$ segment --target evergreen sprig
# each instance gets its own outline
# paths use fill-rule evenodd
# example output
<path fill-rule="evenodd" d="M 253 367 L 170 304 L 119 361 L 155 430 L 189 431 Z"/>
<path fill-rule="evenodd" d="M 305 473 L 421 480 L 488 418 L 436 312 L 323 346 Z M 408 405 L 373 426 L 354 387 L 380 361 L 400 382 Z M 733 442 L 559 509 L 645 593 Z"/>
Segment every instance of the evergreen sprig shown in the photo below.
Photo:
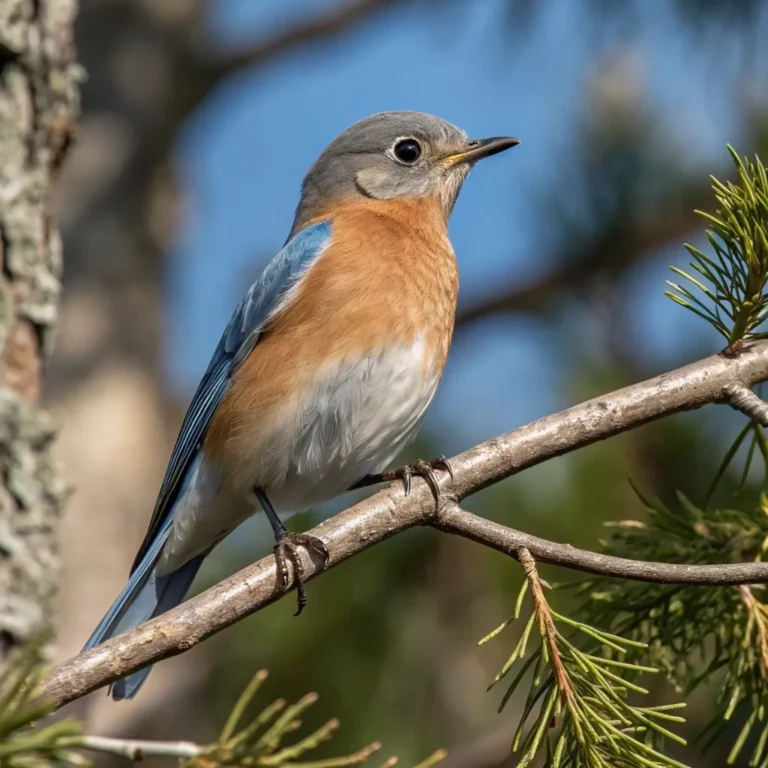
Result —
<path fill-rule="evenodd" d="M 296 762 L 303 756 L 331 738 L 339 726 L 338 720 L 333 718 L 311 733 L 291 743 L 285 743 L 288 736 L 301 728 L 302 724 L 301 716 L 319 699 L 316 693 L 309 693 L 290 706 L 284 699 L 277 699 L 262 709 L 254 716 L 246 718 L 246 714 L 267 675 L 263 669 L 254 676 L 237 701 L 226 722 L 217 741 L 203 750 L 200 756 L 185 761 L 188 768 L 205 768 L 212 763 L 245 768 L 253 766 L 279 766 L 288 765 L 310 767 L 318 765 L 317 761 Z M 353 755 L 322 761 L 323 768 L 338 768 L 366 763 L 371 756 L 382 747 L 376 742 L 365 747 Z"/>
<path fill-rule="evenodd" d="M 706 235 L 713 252 L 712 258 L 688 243 L 686 247 L 693 259 L 690 266 L 699 277 L 672 266 L 671 270 L 688 282 L 683 284 L 668 281 L 672 290 L 665 292 L 667 296 L 704 319 L 724 337 L 733 351 L 750 338 L 757 337 L 755 331 L 768 318 L 768 296 L 765 291 L 768 280 L 768 180 L 765 167 L 757 156 L 754 162 L 741 158 L 729 144 L 728 149 L 734 162 L 740 183 L 721 182 L 712 176 L 712 186 L 717 204 L 716 215 L 697 211 L 711 226 Z"/>
<path fill-rule="evenodd" d="M 734 462 L 741 446 L 746 441 L 748 445 L 737 488 L 740 492 L 746 485 L 750 470 L 756 458 L 763 463 L 763 486 L 768 486 L 768 440 L 763 426 L 749 419 L 727 451 L 715 473 L 705 496 L 704 504 L 708 506 L 718 486 L 725 476 L 728 469 Z"/>
<path fill-rule="evenodd" d="M 349 766 L 368 765 L 382 744 L 375 742 L 350 755 L 318 760 L 306 759 L 309 753 L 331 738 L 340 725 L 334 717 L 309 734 L 291 741 L 291 736 L 301 729 L 303 715 L 319 698 L 312 692 L 289 706 L 284 699 L 278 699 L 253 714 L 247 714 L 268 674 L 262 670 L 254 676 L 237 701 L 215 743 L 200 746 L 190 742 L 145 742 L 84 736 L 80 722 L 69 720 L 48 724 L 43 719 L 55 710 L 34 695 L 43 675 L 38 643 L 8 662 L 0 678 L 0 768 L 50 768 L 67 765 L 88 768 L 91 764 L 82 751 L 95 751 L 117 755 L 133 760 L 140 760 L 149 755 L 176 758 L 182 768 L 210 768 L 214 766 L 230 766 L 234 768 L 277 768 L 281 766 L 296 768 L 345 768 Z M 431 768 L 444 758 L 446 753 L 440 749 L 415 768 Z M 390 757 L 381 768 L 392 768 L 398 760 Z"/>
<path fill-rule="evenodd" d="M 54 764 L 83 764 L 82 757 L 66 747 L 66 740 L 80 734 L 80 725 L 71 719 L 45 725 L 38 724 L 40 720 L 52 712 L 53 708 L 35 697 L 35 689 L 41 678 L 40 650 L 43 640 L 31 644 L 24 652 L 12 657 L 0 675 L 0 768 L 40 768 Z"/>
<path fill-rule="evenodd" d="M 668 739 L 685 745 L 684 740 L 668 729 L 670 724 L 685 721 L 674 712 L 686 706 L 682 703 L 643 708 L 628 701 L 630 694 L 643 694 L 648 692 L 633 680 L 639 675 L 658 672 L 655 668 L 640 665 L 627 658 L 628 651 L 646 648 L 643 642 L 621 637 L 557 613 L 548 604 L 530 554 L 520 558 L 528 577 L 519 592 L 513 616 L 479 642 L 484 643 L 500 634 L 505 627 L 519 619 L 526 594 L 530 590 L 533 596 L 533 609 L 509 658 L 490 685 L 489 690 L 516 668 L 516 672 L 501 701 L 500 712 L 525 678 L 530 686 L 512 743 L 512 751 L 521 753 L 519 768 L 529 766 L 539 755 L 545 755 L 548 768 L 668 768 L 686 768 L 683 764 L 659 752 L 660 743 Z M 534 627 L 539 637 L 533 641 Z M 526 659 L 529 647 L 534 648 Z"/>
<path fill-rule="evenodd" d="M 244 768 L 270 768 L 278 766 L 291 766 L 295 768 L 339 768 L 367 764 L 372 756 L 381 749 L 381 743 L 375 742 L 348 756 L 319 760 L 298 760 L 331 738 L 339 726 L 339 720 L 333 718 L 308 735 L 290 744 L 284 744 L 285 738 L 302 727 L 302 714 L 319 700 L 316 693 L 309 693 L 290 706 L 282 698 L 274 701 L 249 720 L 244 717 L 267 675 L 266 671 L 260 671 L 252 679 L 237 701 L 222 730 L 218 741 L 206 748 L 200 755 L 185 762 L 186 768 L 210 768 L 211 764 L 237 766 Z M 415 768 L 430 768 L 446 756 L 444 750 L 439 750 Z M 396 758 L 390 758 L 381 768 L 396 765 Z"/>
<path fill-rule="evenodd" d="M 588 598 L 582 612 L 587 620 L 597 622 L 623 637 L 647 644 L 650 663 L 662 670 L 678 690 L 687 694 L 718 673 L 723 675 L 717 693 L 717 714 L 700 738 L 703 750 L 712 745 L 735 718 L 745 720 L 727 760 L 732 765 L 749 743 L 752 747 L 748 765 L 754 768 L 768 768 L 768 607 L 768 591 L 764 585 L 702 589 L 697 587 L 664 585 L 592 578 L 580 586 Z M 768 550 L 768 497 L 763 496 L 757 510 L 701 509 L 681 494 L 674 511 L 657 501 L 641 498 L 648 512 L 648 522 L 628 521 L 613 524 L 603 549 L 610 554 L 638 559 L 696 563 L 739 562 L 764 559 Z"/>

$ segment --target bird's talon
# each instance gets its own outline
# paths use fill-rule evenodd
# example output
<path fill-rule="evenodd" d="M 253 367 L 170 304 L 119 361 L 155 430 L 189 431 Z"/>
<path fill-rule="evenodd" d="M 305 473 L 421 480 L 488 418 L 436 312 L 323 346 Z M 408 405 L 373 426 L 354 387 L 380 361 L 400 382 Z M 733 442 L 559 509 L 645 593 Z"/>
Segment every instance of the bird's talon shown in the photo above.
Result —
<path fill-rule="evenodd" d="M 453 482 L 454 478 L 453 469 L 448 459 L 444 456 L 440 457 L 430 462 L 419 460 L 411 464 L 383 473 L 366 475 L 359 481 L 350 487 L 350 490 L 385 482 L 403 481 L 404 495 L 408 496 L 411 492 L 412 478 L 415 474 L 422 477 L 429 486 L 439 510 L 442 494 L 435 470 L 439 469 L 445 471 Z"/>
<path fill-rule="evenodd" d="M 427 462 L 423 460 L 418 460 L 412 467 L 413 471 L 422 477 L 429 486 L 436 501 L 439 501 L 440 495 L 440 488 L 436 473 L 433 466 L 438 462 Z"/>
<path fill-rule="evenodd" d="M 407 496 L 410 494 L 412 481 L 413 469 L 409 466 L 404 466 L 401 471 L 401 477 L 403 482 L 404 488 L 404 495 Z"/>
<path fill-rule="evenodd" d="M 384 480 L 393 480 L 400 479 L 403 483 L 405 496 L 410 495 L 412 477 L 416 475 L 423 478 L 428 485 L 439 509 L 443 497 L 435 469 L 439 469 L 445 471 L 453 482 L 454 478 L 453 471 L 451 464 L 445 456 L 441 456 L 430 462 L 420 460 L 380 476 Z"/>
<path fill-rule="evenodd" d="M 274 549 L 280 586 L 284 592 L 291 588 L 290 575 L 287 564 L 288 559 L 292 563 L 294 571 L 294 582 L 297 593 L 297 612 L 293 615 L 298 616 L 303 610 L 307 602 L 306 592 L 303 581 L 304 569 L 298 547 L 300 546 L 320 556 L 323 562 L 323 568 L 327 563 L 330 556 L 326 545 L 318 538 L 307 534 L 290 532 L 281 537 L 276 544 Z"/>
<path fill-rule="evenodd" d="M 432 466 L 446 471 L 452 481 L 454 481 L 454 475 L 452 465 L 446 456 L 442 455 L 436 459 L 432 462 Z"/>
<path fill-rule="evenodd" d="M 305 607 L 307 603 L 306 591 L 303 582 L 297 581 L 296 587 L 297 591 L 297 610 L 293 615 L 295 617 L 300 615 Z"/>

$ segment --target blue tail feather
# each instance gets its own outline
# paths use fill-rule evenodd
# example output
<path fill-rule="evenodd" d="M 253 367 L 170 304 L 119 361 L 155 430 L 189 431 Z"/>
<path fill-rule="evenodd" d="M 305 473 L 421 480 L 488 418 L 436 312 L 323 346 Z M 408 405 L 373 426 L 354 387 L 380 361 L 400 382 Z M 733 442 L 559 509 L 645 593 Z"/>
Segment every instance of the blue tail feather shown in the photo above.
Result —
<path fill-rule="evenodd" d="M 169 520 L 139 565 L 131 575 L 127 584 L 85 644 L 83 651 L 87 651 L 119 633 L 117 627 L 148 581 L 170 531 L 171 521 Z"/>
<path fill-rule="evenodd" d="M 194 579 L 206 555 L 200 555 L 190 561 L 173 573 L 156 578 L 153 574 L 136 597 L 116 628 L 115 635 L 172 609 L 182 602 Z M 125 678 L 115 682 L 111 688 L 112 698 L 116 701 L 131 698 L 137 693 L 151 670 L 151 666 L 147 666 Z"/>
<path fill-rule="evenodd" d="M 171 520 L 169 519 L 120 594 L 87 642 L 83 650 L 88 650 L 117 635 L 174 608 L 182 602 L 194 579 L 207 552 L 195 557 L 176 571 L 158 577 L 154 569 L 171 528 Z M 119 700 L 134 697 L 150 672 L 150 665 L 115 683 L 111 689 L 112 699 Z"/>

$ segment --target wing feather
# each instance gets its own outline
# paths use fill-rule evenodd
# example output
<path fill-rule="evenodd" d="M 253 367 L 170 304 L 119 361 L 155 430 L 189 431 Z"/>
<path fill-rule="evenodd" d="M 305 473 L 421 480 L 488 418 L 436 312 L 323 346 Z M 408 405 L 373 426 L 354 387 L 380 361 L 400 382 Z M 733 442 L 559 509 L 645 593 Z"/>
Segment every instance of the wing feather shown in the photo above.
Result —
<path fill-rule="evenodd" d="M 290 291 L 302 278 L 328 246 L 331 238 L 331 225 L 329 221 L 323 221 L 307 227 L 295 235 L 273 259 L 237 306 L 222 336 L 205 373 L 192 399 L 173 450 L 145 538 L 136 556 L 131 573 L 137 569 L 170 515 L 188 471 L 204 438 L 212 418 L 226 390 L 233 372 L 255 346 L 265 326 L 276 312 L 290 300 Z"/>

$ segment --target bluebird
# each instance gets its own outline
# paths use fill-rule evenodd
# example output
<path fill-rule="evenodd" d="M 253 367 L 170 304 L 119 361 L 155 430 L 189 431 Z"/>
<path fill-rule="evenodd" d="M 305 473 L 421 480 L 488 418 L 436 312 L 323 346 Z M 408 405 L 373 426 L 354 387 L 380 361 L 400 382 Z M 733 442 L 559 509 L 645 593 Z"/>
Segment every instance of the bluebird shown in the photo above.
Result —
<path fill-rule="evenodd" d="M 444 459 L 385 472 L 402 449 L 413 440 L 441 379 L 453 333 L 459 276 L 446 225 L 463 183 L 475 162 L 517 145 L 517 139 L 504 137 L 470 141 L 462 130 L 439 118 L 419 112 L 399 111 L 376 114 L 348 128 L 325 149 L 305 177 L 294 221 L 286 243 L 236 307 L 191 402 L 172 453 L 147 532 L 134 561 L 129 581 L 88 641 L 85 650 L 171 609 L 183 600 L 203 560 L 219 542 L 248 517 L 263 510 L 274 533 L 278 577 L 284 590 L 290 586 L 290 560 L 301 610 L 305 602 L 299 546 L 327 563 L 328 550 L 320 538 L 288 531 L 280 518 L 357 487 L 400 476 L 409 491 L 411 474 L 422 475 L 436 491 L 435 469 L 451 469 Z M 116 700 L 133 697 L 149 674 L 149 666 L 113 684 L 111 695 Z"/>

